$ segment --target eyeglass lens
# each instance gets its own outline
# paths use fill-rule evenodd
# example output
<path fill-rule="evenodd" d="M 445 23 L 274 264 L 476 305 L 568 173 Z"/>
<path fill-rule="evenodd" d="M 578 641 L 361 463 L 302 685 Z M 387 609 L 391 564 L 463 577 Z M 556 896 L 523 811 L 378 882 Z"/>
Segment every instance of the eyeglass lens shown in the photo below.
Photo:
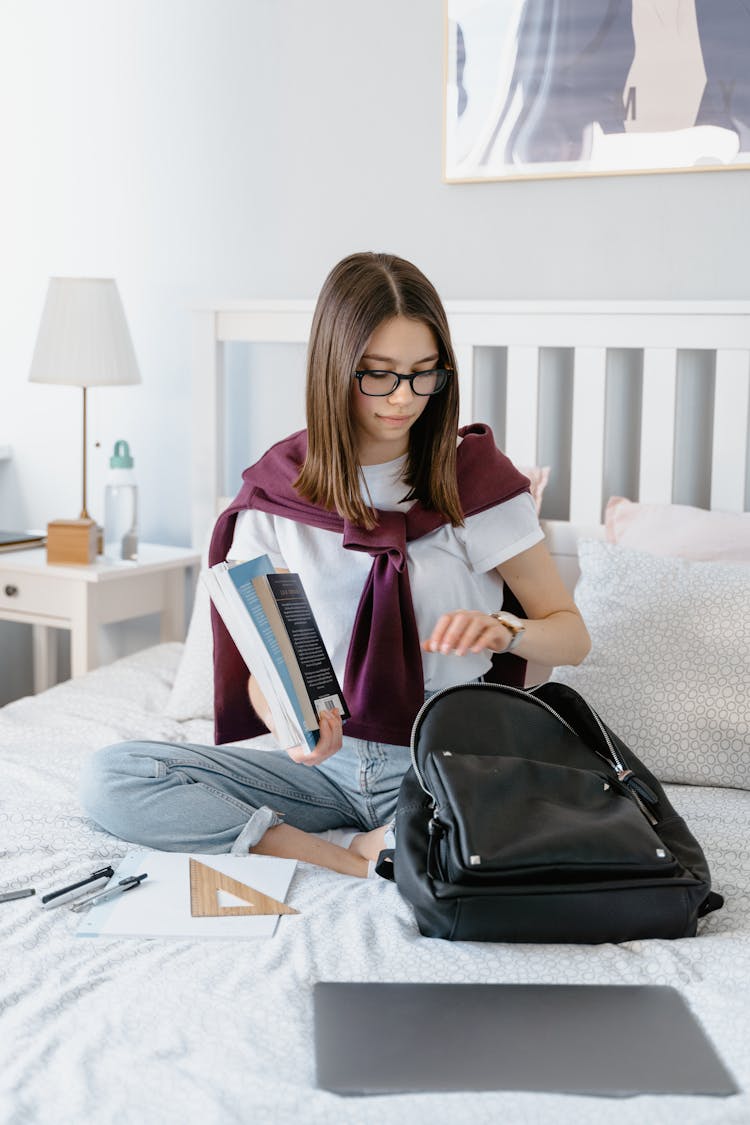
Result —
<path fill-rule="evenodd" d="M 403 380 L 408 381 L 414 394 L 424 396 L 434 394 L 443 389 L 447 380 L 447 371 L 443 369 L 434 369 L 429 371 L 410 375 L 402 375 L 389 371 L 379 371 L 357 372 L 361 390 L 365 395 L 382 396 L 392 394 Z"/>

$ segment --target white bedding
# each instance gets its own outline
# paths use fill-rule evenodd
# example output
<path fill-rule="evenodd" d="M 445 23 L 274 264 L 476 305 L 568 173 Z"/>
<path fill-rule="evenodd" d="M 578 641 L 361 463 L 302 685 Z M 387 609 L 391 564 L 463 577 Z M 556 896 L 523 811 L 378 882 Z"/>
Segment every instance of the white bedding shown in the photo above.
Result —
<path fill-rule="evenodd" d="M 595 947 L 452 943 L 422 938 L 396 887 L 381 880 L 356 880 L 299 864 L 288 897 L 302 914 L 281 919 L 275 938 L 255 943 L 76 938 L 77 916 L 63 908 L 44 913 L 38 895 L 129 849 L 82 817 L 76 796 L 79 764 L 96 747 L 128 737 L 210 742 L 211 724 L 200 720 L 180 724 L 162 714 L 182 646 L 159 646 L 0 710 L 0 888 L 34 885 L 37 898 L 0 905 L 2 948 L 0 1012 L 0 1120 L 7 1125 L 74 1122 L 78 1125 L 265 1122 L 493 1122 L 658 1123 L 750 1122 L 750 1094 L 725 1099 L 661 1097 L 615 1099 L 512 1093 L 341 1099 L 316 1089 L 312 1040 L 312 984 L 319 979 L 622 983 L 661 983 L 680 988 L 743 1089 L 750 1089 L 750 791 L 670 785 L 668 792 L 707 852 L 715 887 L 727 896 L 726 908 L 703 921 L 699 938 Z"/>

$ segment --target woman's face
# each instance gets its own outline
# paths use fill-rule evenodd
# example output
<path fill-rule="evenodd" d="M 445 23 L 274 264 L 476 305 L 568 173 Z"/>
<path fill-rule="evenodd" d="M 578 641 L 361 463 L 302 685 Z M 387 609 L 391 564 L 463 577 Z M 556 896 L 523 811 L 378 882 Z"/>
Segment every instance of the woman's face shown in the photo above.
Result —
<path fill-rule="evenodd" d="M 409 383 L 402 381 L 390 395 L 374 397 L 361 393 L 358 380 L 352 379 L 350 403 L 360 464 L 368 465 L 384 463 L 407 453 L 409 442 L 409 431 L 429 403 L 429 396 L 415 396 Z M 437 340 L 431 328 L 421 321 L 398 316 L 384 322 L 373 332 L 357 365 L 357 370 L 384 370 L 407 374 L 430 370 L 439 364 L 439 353 Z"/>

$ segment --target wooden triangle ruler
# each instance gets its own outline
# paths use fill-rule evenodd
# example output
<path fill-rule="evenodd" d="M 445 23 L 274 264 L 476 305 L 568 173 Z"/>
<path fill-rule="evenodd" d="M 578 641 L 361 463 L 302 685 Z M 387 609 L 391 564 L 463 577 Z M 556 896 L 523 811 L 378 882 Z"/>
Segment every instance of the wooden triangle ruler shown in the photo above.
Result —
<path fill-rule="evenodd" d="M 191 916 L 196 917 L 219 917 L 237 915 L 290 915 L 299 913 L 297 910 L 244 884 L 217 870 L 195 860 L 191 857 L 189 861 L 190 871 Z M 225 891 L 247 903 L 247 906 L 220 906 L 218 900 L 219 889 Z"/>

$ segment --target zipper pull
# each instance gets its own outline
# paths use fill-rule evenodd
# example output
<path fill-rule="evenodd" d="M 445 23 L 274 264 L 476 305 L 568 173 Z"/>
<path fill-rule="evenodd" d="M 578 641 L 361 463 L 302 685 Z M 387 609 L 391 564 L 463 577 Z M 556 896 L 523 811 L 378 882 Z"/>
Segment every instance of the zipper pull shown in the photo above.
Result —
<path fill-rule="evenodd" d="M 426 870 L 429 877 L 445 881 L 439 854 L 439 842 L 446 833 L 445 827 L 433 816 L 428 823 L 428 835 L 426 855 Z"/>
<path fill-rule="evenodd" d="M 631 793 L 640 810 L 653 827 L 659 822 L 645 802 L 652 807 L 657 807 L 658 799 L 648 785 L 635 776 L 631 770 L 624 769 L 618 772 L 618 779 Z"/>
<path fill-rule="evenodd" d="M 445 828 L 437 818 L 432 817 L 428 823 L 428 833 L 433 839 L 434 837 L 441 838 L 445 835 Z"/>
<path fill-rule="evenodd" d="M 617 772 L 618 779 L 630 789 L 632 793 L 648 804 L 654 807 L 658 806 L 658 797 L 650 787 L 630 770 L 626 769 Z"/>

